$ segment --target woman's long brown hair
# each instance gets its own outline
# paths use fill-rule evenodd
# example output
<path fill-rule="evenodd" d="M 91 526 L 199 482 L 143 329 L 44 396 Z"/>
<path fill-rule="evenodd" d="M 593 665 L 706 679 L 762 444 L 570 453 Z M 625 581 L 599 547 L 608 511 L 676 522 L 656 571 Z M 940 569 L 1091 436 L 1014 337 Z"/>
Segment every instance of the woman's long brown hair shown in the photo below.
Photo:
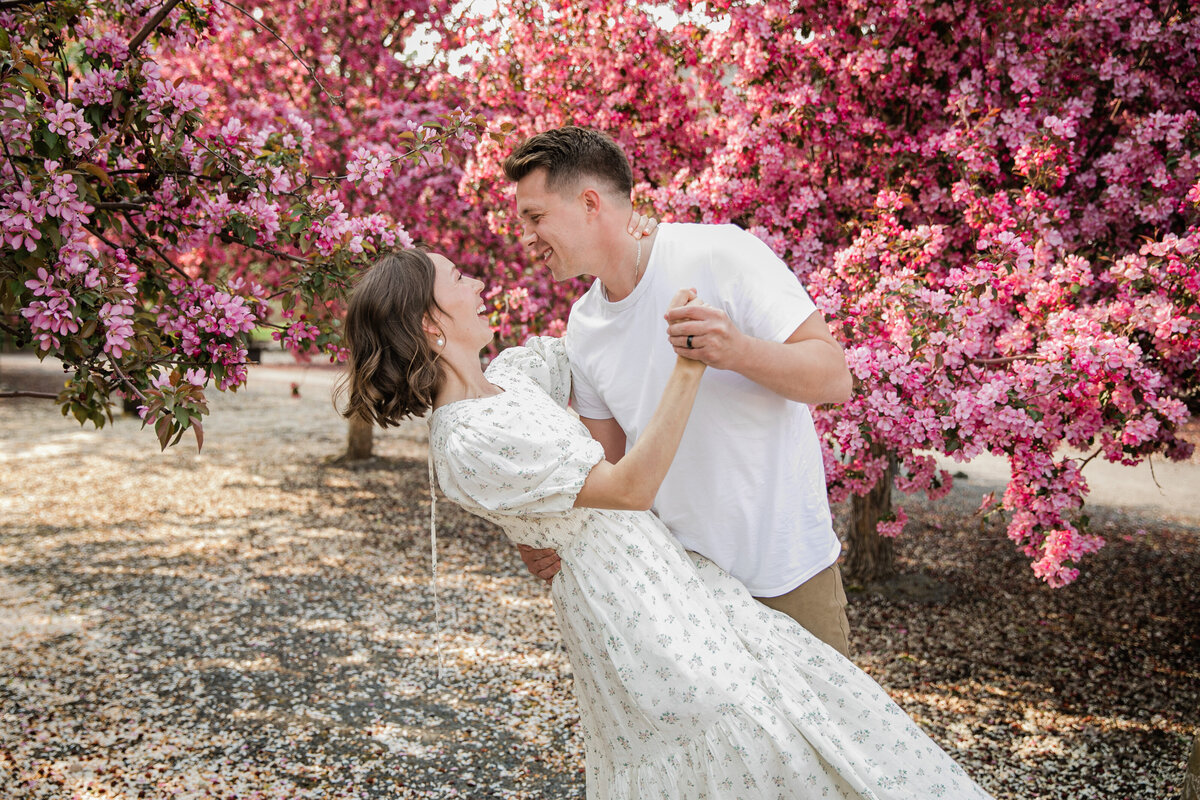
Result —
<path fill-rule="evenodd" d="M 422 322 L 435 309 L 440 310 L 434 298 L 435 266 L 427 254 L 419 249 L 408 249 L 381 256 L 359 281 L 351 294 L 345 318 L 344 341 L 350 353 L 348 371 L 335 390 L 335 396 L 346 403 L 338 411 L 345 417 L 358 417 L 386 427 L 399 424 L 406 417 L 423 415 L 431 407 L 441 372 L 437 363 L 438 354 L 430 345 Z"/>

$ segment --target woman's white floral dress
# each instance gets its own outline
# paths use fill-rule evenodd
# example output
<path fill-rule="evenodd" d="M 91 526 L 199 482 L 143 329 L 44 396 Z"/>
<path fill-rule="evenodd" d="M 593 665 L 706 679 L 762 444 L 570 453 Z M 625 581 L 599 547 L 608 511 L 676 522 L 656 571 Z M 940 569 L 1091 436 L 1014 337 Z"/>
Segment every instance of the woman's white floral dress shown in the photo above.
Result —
<path fill-rule="evenodd" d="M 525 347 L 507 349 L 487 368 L 487 378 L 505 391 L 492 397 L 457 402 L 438 409 L 431 418 L 431 447 L 440 486 L 450 499 L 502 527 L 514 542 L 557 549 L 563 566 L 551 585 L 556 610 L 573 669 L 587 753 L 587 797 L 644 800 L 719 798 L 895 798 L 965 800 L 988 797 L 864 672 L 788 618 L 755 602 L 744 586 L 705 558 L 686 552 L 651 513 L 573 508 L 573 501 L 591 468 L 604 457 L 601 447 L 567 408 L 570 373 L 560 339 L 534 338 Z"/>

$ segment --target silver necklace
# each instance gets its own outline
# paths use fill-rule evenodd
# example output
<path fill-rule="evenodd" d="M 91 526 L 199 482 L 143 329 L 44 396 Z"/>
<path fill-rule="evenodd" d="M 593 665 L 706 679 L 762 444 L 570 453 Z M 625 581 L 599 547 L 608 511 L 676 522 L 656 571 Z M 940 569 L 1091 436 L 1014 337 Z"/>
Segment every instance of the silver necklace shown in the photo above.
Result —
<path fill-rule="evenodd" d="M 636 287 L 638 281 L 642 243 L 642 238 L 637 238 L 637 251 L 634 269 L 634 287 Z"/>
<path fill-rule="evenodd" d="M 638 238 L 637 240 L 637 251 L 634 268 L 634 288 L 636 288 L 639 276 L 639 270 L 641 257 L 642 239 Z M 602 283 L 601 286 L 605 300 L 608 300 L 608 294 L 607 289 Z"/>

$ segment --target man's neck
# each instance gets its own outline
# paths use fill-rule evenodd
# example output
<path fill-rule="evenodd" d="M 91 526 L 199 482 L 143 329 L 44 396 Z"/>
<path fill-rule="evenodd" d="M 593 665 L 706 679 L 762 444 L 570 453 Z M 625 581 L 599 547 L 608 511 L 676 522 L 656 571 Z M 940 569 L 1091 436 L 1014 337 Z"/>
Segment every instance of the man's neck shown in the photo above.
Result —
<path fill-rule="evenodd" d="M 604 274 L 597 272 L 596 276 L 601 282 L 607 299 L 611 302 L 618 302 L 629 296 L 644 277 L 654 242 L 657 236 L 657 230 L 649 236 L 636 241 L 624 231 L 621 232 L 612 249 L 614 256 L 610 259 Z"/>

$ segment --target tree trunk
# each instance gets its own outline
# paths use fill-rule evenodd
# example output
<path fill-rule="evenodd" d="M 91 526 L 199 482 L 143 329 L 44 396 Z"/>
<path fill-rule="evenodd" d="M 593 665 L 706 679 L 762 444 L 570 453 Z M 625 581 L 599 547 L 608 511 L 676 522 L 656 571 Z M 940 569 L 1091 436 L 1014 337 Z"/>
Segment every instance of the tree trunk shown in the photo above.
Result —
<path fill-rule="evenodd" d="M 891 490 L 896 467 L 894 459 L 889 457 L 889 466 L 879 481 L 866 496 L 853 496 L 848 537 L 849 546 L 843 566 L 843 571 L 849 579 L 859 584 L 881 581 L 896 575 L 893 541 L 878 534 L 877 525 L 891 510 Z"/>
<path fill-rule="evenodd" d="M 1193 741 L 1192 751 L 1187 766 L 1183 781 L 1181 800 L 1200 800 L 1200 732 L 1198 732 Z"/>
<path fill-rule="evenodd" d="M 373 424 L 354 416 L 349 419 L 347 449 L 340 461 L 353 461 L 364 460 L 372 457 L 373 449 Z"/>

